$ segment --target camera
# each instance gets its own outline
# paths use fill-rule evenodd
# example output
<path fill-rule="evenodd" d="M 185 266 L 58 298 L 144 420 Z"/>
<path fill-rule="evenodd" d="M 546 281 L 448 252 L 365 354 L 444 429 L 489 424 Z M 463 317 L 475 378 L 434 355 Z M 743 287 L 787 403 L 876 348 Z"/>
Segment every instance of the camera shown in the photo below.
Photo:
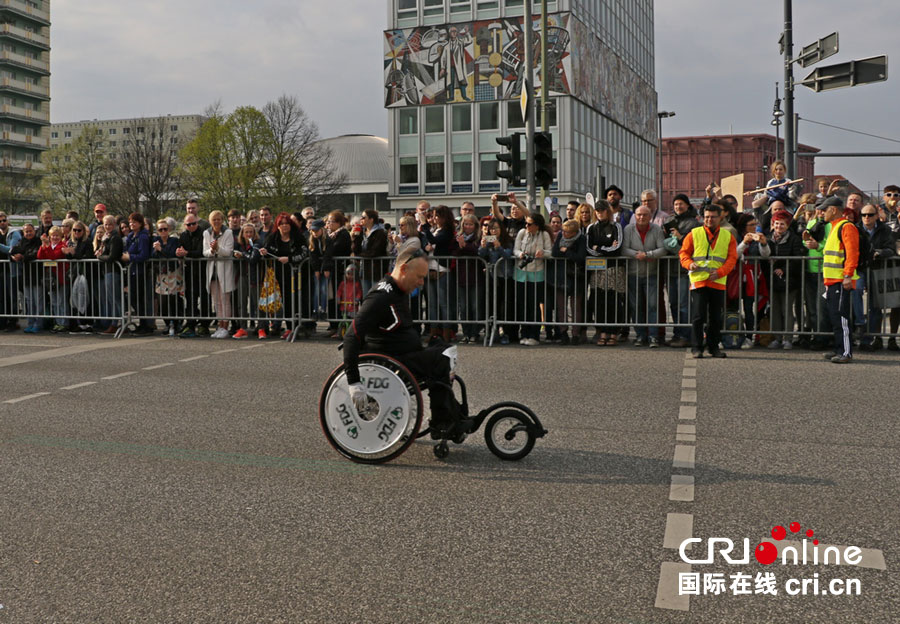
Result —
<path fill-rule="evenodd" d="M 494 235 L 485 235 L 483 238 L 486 243 L 494 243 L 497 239 L 498 238 Z"/>
<path fill-rule="evenodd" d="M 505 202 L 509 201 L 509 197 L 508 194 L 497 194 L 497 201 L 500 202 Z"/>
<path fill-rule="evenodd" d="M 849 187 L 849 181 L 845 179 L 841 179 L 837 181 L 836 186 L 839 188 L 844 188 Z"/>
<path fill-rule="evenodd" d="M 534 255 L 523 254 L 520 259 L 518 266 L 519 269 L 523 269 L 535 259 Z"/>

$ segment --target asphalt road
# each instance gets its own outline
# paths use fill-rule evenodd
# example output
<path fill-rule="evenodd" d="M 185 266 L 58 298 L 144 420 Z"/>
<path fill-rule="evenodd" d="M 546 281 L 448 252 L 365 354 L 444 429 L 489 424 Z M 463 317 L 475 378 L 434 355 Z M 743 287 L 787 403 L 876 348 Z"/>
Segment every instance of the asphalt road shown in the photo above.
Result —
<path fill-rule="evenodd" d="M 420 441 L 387 466 L 360 466 L 343 459 L 328 445 L 318 425 L 317 402 L 322 383 L 340 358 L 334 343 L 143 339 L 0 334 L 0 622 L 895 622 L 900 608 L 896 537 L 900 531 L 900 429 L 897 406 L 900 358 L 891 353 L 863 354 L 854 365 L 834 366 L 812 352 L 739 351 L 725 360 L 691 360 L 679 349 L 460 346 L 461 368 L 475 410 L 505 398 L 530 404 L 550 432 L 524 461 L 505 463 L 490 454 L 479 431 L 442 461 L 434 459 L 431 443 Z M 675 537 L 730 537 L 741 555 L 744 536 L 752 549 L 775 526 L 798 522 L 825 543 L 867 548 L 866 566 L 760 565 L 751 554 L 746 565 L 685 564 L 670 543 Z M 720 574 L 775 572 L 779 594 L 678 596 L 670 571 Z M 818 574 L 823 585 L 834 578 L 859 578 L 860 596 L 788 596 L 784 581 Z M 689 552 L 699 559 L 706 541 Z"/>

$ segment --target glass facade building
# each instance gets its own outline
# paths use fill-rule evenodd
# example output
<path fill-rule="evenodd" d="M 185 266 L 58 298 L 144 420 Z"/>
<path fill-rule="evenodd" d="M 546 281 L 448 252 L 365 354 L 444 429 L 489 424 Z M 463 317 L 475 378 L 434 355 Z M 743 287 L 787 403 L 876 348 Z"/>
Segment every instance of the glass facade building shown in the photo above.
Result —
<path fill-rule="evenodd" d="M 391 170 L 389 193 L 393 209 L 407 210 L 423 199 L 456 207 L 466 198 L 487 206 L 491 193 L 511 191 L 497 175 L 498 137 L 525 130 L 519 102 L 524 76 L 523 0 L 388 0 L 388 28 L 384 33 L 384 103 L 388 111 Z M 654 86 L 653 0 L 548 0 L 547 59 L 548 125 L 553 138 L 556 175 L 550 194 L 562 203 L 595 191 L 599 166 L 607 182 L 622 187 L 628 200 L 636 199 L 642 189 L 654 186 L 657 137 L 657 98 Z M 540 93 L 540 0 L 536 0 L 533 13 L 536 94 Z M 541 119 L 538 97 L 536 127 L 540 131 Z"/>

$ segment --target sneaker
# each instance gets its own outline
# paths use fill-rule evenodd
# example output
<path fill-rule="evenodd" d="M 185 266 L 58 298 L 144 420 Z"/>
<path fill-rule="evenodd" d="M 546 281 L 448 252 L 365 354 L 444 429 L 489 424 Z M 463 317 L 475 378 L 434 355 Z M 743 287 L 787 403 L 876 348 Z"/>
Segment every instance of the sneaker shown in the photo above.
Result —
<path fill-rule="evenodd" d="M 669 346 L 675 348 L 683 348 L 689 346 L 689 341 L 683 338 L 679 337 L 675 337 L 669 342 Z"/>
<path fill-rule="evenodd" d="M 661 345 L 659 339 L 655 338 L 650 338 L 649 348 L 657 348 Z"/>
<path fill-rule="evenodd" d="M 508 345 L 510 341 L 509 342 L 509 337 L 505 335 L 501 335 L 500 338 L 500 344 L 503 345 Z"/>
<path fill-rule="evenodd" d="M 200 324 L 196 330 L 196 335 L 199 336 L 209 336 L 210 334 L 209 328 L 206 325 Z"/>
<path fill-rule="evenodd" d="M 792 350 L 793 346 L 792 342 L 788 341 L 784 341 L 783 344 L 783 350 Z"/>
<path fill-rule="evenodd" d="M 258 340 L 264 340 L 267 338 L 267 334 L 265 330 L 263 329 L 259 329 L 257 333 L 258 337 Z"/>
<path fill-rule="evenodd" d="M 227 329 L 220 327 L 211 335 L 211 338 L 216 339 L 223 339 L 229 337 L 229 333 Z"/>
<path fill-rule="evenodd" d="M 703 351 L 692 347 L 691 351 L 692 357 L 695 359 L 701 359 L 703 356 Z"/>
<path fill-rule="evenodd" d="M 843 364 L 852 362 L 852 355 L 835 355 L 831 360 L 832 363 Z"/>
<path fill-rule="evenodd" d="M 281 334 L 280 339 L 283 340 L 287 340 L 291 335 L 291 330 L 287 329 Z"/>
<path fill-rule="evenodd" d="M 246 339 L 248 336 L 247 332 L 242 328 L 239 328 L 237 332 L 232 336 L 232 338 L 237 339 Z"/>
<path fill-rule="evenodd" d="M 25 334 L 26 333 L 33 334 L 39 333 L 37 327 L 33 326 L 29 326 L 23 330 Z"/>
<path fill-rule="evenodd" d="M 522 338 L 519 340 L 519 344 L 522 345 L 527 346 L 528 344 L 528 339 L 526 338 Z"/>
<path fill-rule="evenodd" d="M 777 349 L 782 348 L 782 342 L 779 340 L 773 340 L 769 343 L 768 348 L 771 349 Z"/>
<path fill-rule="evenodd" d="M 896 351 L 900 350 L 900 346 L 898 346 L 898 344 L 895 338 L 890 338 L 887 343 L 887 349 L 892 351 Z"/>
<path fill-rule="evenodd" d="M 645 346 L 649 346 L 649 340 L 646 338 L 642 338 L 644 339 L 637 337 L 633 339 L 632 344 L 633 346 L 638 347 Z"/>
<path fill-rule="evenodd" d="M 834 358 L 839 356 L 840 355 L 832 351 L 830 351 L 823 354 L 823 358 L 826 360 L 830 361 Z"/>
<path fill-rule="evenodd" d="M 746 350 L 752 349 L 754 345 L 752 341 L 752 340 L 745 338 L 742 342 L 740 346 L 741 349 Z"/>
<path fill-rule="evenodd" d="M 191 338 L 196 336 L 194 329 L 189 326 L 185 326 L 179 334 L 179 337 L 184 338 Z"/>
<path fill-rule="evenodd" d="M 725 352 L 720 350 L 717 350 L 710 353 L 710 356 L 714 358 L 727 358 L 727 356 Z"/>
<path fill-rule="evenodd" d="M 52 327 L 51 332 L 54 333 L 66 332 L 68 329 L 64 326 L 59 324 L 56 324 Z"/>

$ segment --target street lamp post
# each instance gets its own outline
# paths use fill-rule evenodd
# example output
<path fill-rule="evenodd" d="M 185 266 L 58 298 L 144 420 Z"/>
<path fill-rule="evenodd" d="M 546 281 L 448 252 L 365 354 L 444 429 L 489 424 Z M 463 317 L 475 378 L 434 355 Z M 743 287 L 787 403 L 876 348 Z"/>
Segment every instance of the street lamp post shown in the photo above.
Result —
<path fill-rule="evenodd" d="M 656 185 L 658 194 L 661 202 L 663 176 L 662 169 L 662 165 L 663 161 L 662 156 L 662 119 L 673 117 L 677 114 L 671 111 L 659 111 L 657 115 L 658 119 L 658 136 L 657 159 L 657 181 Z"/>
<path fill-rule="evenodd" d="M 782 118 L 785 113 L 781 109 L 781 98 L 779 97 L 778 82 L 775 82 L 775 99 L 772 112 L 773 118 L 771 123 L 775 128 L 776 135 L 775 154 L 775 160 L 779 160 L 780 134 L 780 126 L 782 123 Z"/>

